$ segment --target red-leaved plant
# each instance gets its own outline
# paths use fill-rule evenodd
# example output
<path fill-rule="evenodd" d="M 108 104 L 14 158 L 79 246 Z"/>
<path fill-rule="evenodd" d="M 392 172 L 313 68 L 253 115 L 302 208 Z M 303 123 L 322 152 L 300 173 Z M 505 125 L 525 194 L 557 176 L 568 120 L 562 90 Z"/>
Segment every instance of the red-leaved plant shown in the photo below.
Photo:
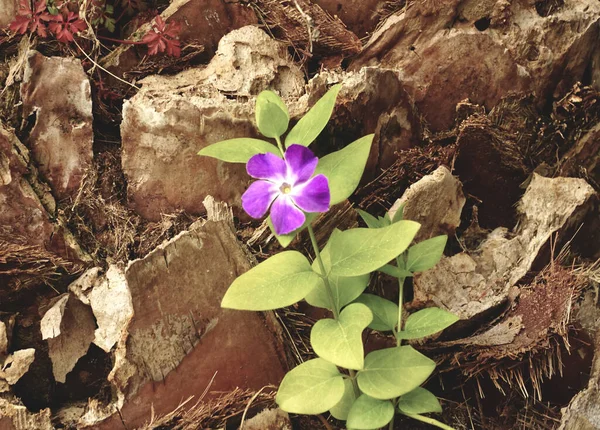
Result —
<path fill-rule="evenodd" d="M 87 26 L 84 20 L 80 19 L 78 14 L 67 10 L 64 11 L 53 18 L 49 25 L 49 29 L 56 37 L 58 41 L 66 43 L 74 41 L 73 35 L 81 31 L 85 30 Z"/>
<path fill-rule="evenodd" d="M 36 33 L 43 38 L 47 37 L 47 30 L 46 23 L 52 19 L 52 15 L 49 14 L 47 10 L 46 0 L 40 0 L 36 1 L 33 11 L 29 0 L 20 0 L 17 15 L 14 20 L 10 23 L 9 28 L 12 31 L 21 34 L 25 34 L 28 30 L 32 33 Z"/>
<path fill-rule="evenodd" d="M 35 0 L 33 10 L 29 0 L 20 0 L 17 15 L 9 26 L 10 31 L 20 34 L 24 34 L 28 31 L 32 33 L 37 33 L 38 36 L 44 38 L 48 36 L 48 30 L 55 35 L 58 41 L 66 43 L 74 40 L 73 35 L 86 29 L 85 21 L 79 18 L 79 15 L 64 8 L 62 12 L 52 16 L 48 11 L 46 0 Z"/>
<path fill-rule="evenodd" d="M 163 20 L 159 14 L 155 20 L 153 27 L 140 41 L 148 46 L 148 55 L 155 55 L 158 53 L 166 52 L 167 54 L 175 57 L 179 57 L 181 53 L 180 43 L 178 39 L 179 33 L 181 29 L 181 24 L 177 22 L 173 22 L 166 24 Z"/>

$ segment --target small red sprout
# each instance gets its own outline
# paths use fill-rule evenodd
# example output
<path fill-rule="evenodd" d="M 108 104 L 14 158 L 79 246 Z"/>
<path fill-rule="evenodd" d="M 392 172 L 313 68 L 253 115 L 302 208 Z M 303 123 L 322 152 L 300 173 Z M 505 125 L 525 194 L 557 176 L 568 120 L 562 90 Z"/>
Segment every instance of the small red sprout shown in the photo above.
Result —
<path fill-rule="evenodd" d="M 46 0 L 39 0 L 35 2 L 34 10 L 32 10 L 29 0 L 20 0 L 17 15 L 14 20 L 10 23 L 9 28 L 10 30 L 23 35 L 28 29 L 31 33 L 36 32 L 39 36 L 44 38 L 47 37 L 47 29 L 45 23 L 50 21 L 53 17 L 47 11 Z"/>
<path fill-rule="evenodd" d="M 142 38 L 141 43 L 148 45 L 148 55 L 155 55 L 166 51 L 167 54 L 175 57 L 179 57 L 181 53 L 180 43 L 178 39 L 179 33 L 181 29 L 181 24 L 176 22 L 172 22 L 168 24 L 164 22 L 160 15 L 156 17 L 156 18 L 152 29 Z"/>
<path fill-rule="evenodd" d="M 65 11 L 61 14 L 55 16 L 49 26 L 50 31 L 55 35 L 58 41 L 66 43 L 74 41 L 73 35 L 88 28 L 85 21 L 79 18 L 79 15 L 70 11 Z"/>

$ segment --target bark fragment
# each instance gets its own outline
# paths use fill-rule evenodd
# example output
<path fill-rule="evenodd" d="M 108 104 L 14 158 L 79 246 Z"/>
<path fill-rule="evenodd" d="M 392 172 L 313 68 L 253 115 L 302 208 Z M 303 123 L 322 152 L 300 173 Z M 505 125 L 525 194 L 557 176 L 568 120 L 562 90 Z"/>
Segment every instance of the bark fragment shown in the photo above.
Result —
<path fill-rule="evenodd" d="M 584 180 L 569 178 L 545 178 L 535 174 L 517 209 L 519 213 L 520 221 L 513 234 L 502 228 L 495 229 L 474 253 L 459 253 L 451 257 L 444 257 L 436 267 L 415 277 L 414 290 L 416 303 L 434 302 L 436 306 L 446 308 L 463 319 L 468 319 L 505 301 L 509 294 L 510 289 L 520 281 L 534 265 L 537 259 L 544 260 L 548 242 L 554 236 L 557 244 L 569 239 L 593 205 L 596 193 Z"/>
<path fill-rule="evenodd" d="M 446 167 L 441 166 L 431 174 L 424 177 L 409 188 L 393 205 L 389 211 L 389 216 L 393 218 L 399 208 L 403 206 L 404 219 L 412 220 L 420 223 L 421 227 L 414 241 L 419 242 L 441 234 L 453 235 L 456 229 L 460 225 L 462 209 L 465 203 L 465 199 L 460 181 L 452 175 Z"/>

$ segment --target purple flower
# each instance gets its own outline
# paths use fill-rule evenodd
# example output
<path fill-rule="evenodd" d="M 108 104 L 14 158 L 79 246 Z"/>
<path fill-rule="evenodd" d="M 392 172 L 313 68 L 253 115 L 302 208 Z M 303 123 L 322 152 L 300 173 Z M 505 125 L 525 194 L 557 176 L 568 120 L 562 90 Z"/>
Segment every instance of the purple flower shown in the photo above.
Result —
<path fill-rule="evenodd" d="M 327 177 L 322 174 L 312 177 L 318 163 L 318 159 L 309 148 L 294 143 L 286 151 L 283 159 L 271 153 L 254 155 L 248 162 L 246 167 L 249 175 L 260 180 L 253 182 L 242 196 L 242 205 L 245 211 L 253 218 L 262 218 L 271 206 L 271 218 L 276 234 L 281 235 L 289 233 L 302 226 L 306 218 L 304 212 L 325 212 L 329 209 L 330 199 L 330 191 Z"/>

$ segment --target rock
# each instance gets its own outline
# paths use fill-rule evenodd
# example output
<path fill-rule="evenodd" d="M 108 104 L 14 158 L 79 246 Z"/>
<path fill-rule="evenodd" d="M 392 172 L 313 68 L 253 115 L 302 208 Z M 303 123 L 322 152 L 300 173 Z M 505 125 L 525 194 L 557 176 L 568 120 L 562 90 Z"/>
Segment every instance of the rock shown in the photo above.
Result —
<path fill-rule="evenodd" d="M 452 236 L 456 229 L 460 225 L 462 209 L 466 200 L 462 191 L 462 183 L 454 177 L 446 167 L 441 166 L 431 174 L 425 176 L 406 190 L 402 197 L 395 202 L 389 211 L 389 215 L 392 219 L 398 209 L 403 206 L 404 219 L 420 222 L 421 227 L 415 238 L 416 243 L 443 234 Z"/>
<path fill-rule="evenodd" d="M 51 422 L 51 413 L 50 409 L 44 409 L 37 413 L 29 412 L 26 407 L 18 404 L 14 404 L 0 397 L 0 430 L 29 430 L 33 429 L 40 430 L 54 430 L 54 427 Z"/>
<path fill-rule="evenodd" d="M 9 345 L 7 327 L 5 323 L 1 321 L 0 322 L 0 359 L 4 359 L 8 351 L 8 347 Z"/>
<path fill-rule="evenodd" d="M 592 290 L 587 292 L 582 304 L 575 317 L 576 321 L 581 324 L 586 331 L 589 331 L 593 340 L 593 359 L 588 386 L 573 397 L 567 407 L 562 409 L 562 418 L 558 430 L 595 430 L 600 428 L 600 337 L 598 329 L 600 328 L 600 313 Z"/>
<path fill-rule="evenodd" d="M 52 364 L 54 377 L 57 382 L 65 383 L 67 374 L 72 371 L 79 359 L 85 355 L 94 337 L 94 331 L 96 326 L 91 309 L 76 298 L 66 293 L 48 310 L 42 319 L 41 324 L 42 339 L 47 340 L 48 344 L 48 351 Z"/>
<path fill-rule="evenodd" d="M 278 384 L 286 370 L 281 340 L 274 330 L 276 323 L 272 315 L 221 309 L 220 301 L 229 285 L 237 276 L 250 268 L 247 256 L 237 242 L 231 227 L 231 214 L 227 213 L 228 220 L 216 220 L 198 224 L 157 248 L 144 258 L 130 262 L 125 273 L 134 309 L 134 316 L 128 327 L 128 335 L 120 340 L 115 355 L 115 366 L 109 378 L 118 393 L 120 399 L 119 414 L 129 428 L 139 426 L 147 420 L 151 404 L 158 415 L 170 412 L 179 406 L 182 399 L 194 396 L 196 402 L 200 394 L 207 389 L 209 398 L 238 387 L 258 390 L 267 384 Z M 102 424 L 100 428 L 110 428 L 122 419 L 116 415 Z M 253 363 L 251 370 L 247 365 Z"/>
<path fill-rule="evenodd" d="M 558 250 L 562 241 L 571 239 L 573 234 L 594 204 L 597 196 L 592 187 L 582 179 L 564 178 L 549 179 L 535 174 L 518 206 L 519 220 L 518 226 L 512 234 L 504 228 L 499 228 L 493 231 L 475 252 L 467 254 L 463 252 L 450 257 L 443 257 L 438 265 L 414 278 L 414 299 L 413 306 L 419 307 L 426 303 L 433 303 L 437 306 L 447 309 L 462 319 L 467 320 L 505 301 L 511 289 L 534 267 L 544 259 L 549 241 L 552 237 Z"/>
<path fill-rule="evenodd" d="M 600 16 L 600 4 L 593 0 L 566 0 L 561 8 L 541 13 L 532 2 L 488 1 L 484 2 L 453 0 L 442 2 L 420 2 L 390 16 L 373 35 L 360 54 L 353 61 L 351 68 L 355 71 L 364 66 L 379 64 L 383 67 L 394 68 L 402 71 L 407 91 L 434 131 L 448 130 L 453 125 L 455 105 L 466 98 L 489 109 L 493 108 L 502 98 L 511 92 L 532 92 L 541 107 L 551 97 L 558 98 L 567 91 L 574 82 L 582 80 L 598 48 L 592 41 L 597 39 Z"/>
<path fill-rule="evenodd" d="M 238 2 L 224 2 L 220 0 L 190 0 L 172 15 L 166 22 L 176 21 L 181 23 L 182 27 L 179 37 L 182 44 L 189 43 L 198 43 L 204 46 L 204 50 L 211 58 L 214 54 L 220 39 L 231 31 L 245 26 L 259 24 L 256 15 L 251 7 Z"/>
<path fill-rule="evenodd" d="M 248 430 L 292 430 L 292 425 L 288 414 L 280 409 L 276 408 L 277 409 L 266 409 L 250 419 L 245 421 L 243 425 L 243 429 Z"/>
<path fill-rule="evenodd" d="M 25 176 L 28 175 L 29 152 L 20 142 L 15 135 L 0 124 L 0 235 L 12 238 L 19 237 L 23 238 L 31 245 L 48 246 L 54 229 L 44 207 Z"/>
<path fill-rule="evenodd" d="M 583 177 L 600 188 L 600 124 L 597 124 L 586 132 L 564 156 L 560 163 L 559 173 L 563 176 L 568 176 Z"/>
<path fill-rule="evenodd" d="M 177 22 L 182 26 L 179 35 L 181 46 L 194 45 L 195 49 L 211 58 L 215 53 L 219 40 L 229 32 L 245 26 L 258 24 L 258 20 L 252 8 L 239 2 L 224 2 L 220 0 L 178 0 L 172 2 L 160 15 L 167 24 Z M 147 48 L 129 44 L 121 44 L 109 54 L 102 58 L 102 65 L 118 76 L 122 76 L 133 69 L 143 69 L 146 58 Z M 151 28 L 151 23 L 145 23 L 138 28 L 128 40 L 139 41 Z M 178 59 L 160 54 L 153 59 L 158 62 L 166 62 L 172 67 Z M 121 85 L 115 79 L 115 85 Z M 160 65 L 155 71 L 159 72 Z"/>
<path fill-rule="evenodd" d="M 476 115 L 471 117 L 460 125 L 457 142 L 458 148 L 454 164 L 455 172 L 460 178 L 466 193 L 475 197 L 480 201 L 479 210 L 479 224 L 485 228 L 494 228 L 500 226 L 510 226 L 514 224 L 514 206 L 522 195 L 521 185 L 527 177 L 527 171 L 519 147 L 511 134 L 492 124 L 490 120 L 482 116 Z"/>
<path fill-rule="evenodd" d="M 109 352 L 112 348 L 122 337 L 126 332 L 127 327 L 133 315 L 133 306 L 131 300 L 131 296 L 124 273 L 121 269 L 115 266 L 110 266 L 100 283 L 94 286 L 89 295 L 89 301 L 98 327 L 95 331 L 93 343 L 102 348 L 105 352 Z"/>
<path fill-rule="evenodd" d="M 18 0 L 0 0 L 0 29 L 6 29 L 9 25 L 14 19 L 18 9 Z"/>
<path fill-rule="evenodd" d="M 254 27 L 245 27 L 231 33 L 221 40 L 216 56 L 205 69 L 191 69 L 172 77 L 150 77 L 143 81 L 144 87 L 138 94 L 124 104 L 121 130 L 123 146 L 122 165 L 128 181 L 128 201 L 133 209 L 147 219 L 157 221 L 162 214 L 182 209 L 192 214 L 203 213 L 202 200 L 208 195 L 240 207 L 240 198 L 249 182 L 244 165 L 225 163 L 210 158 L 197 156 L 197 152 L 205 146 L 226 139 L 240 137 L 259 137 L 254 122 L 254 102 L 237 101 L 231 97 L 255 95 L 264 89 L 271 88 L 289 97 L 301 94 L 304 82 L 301 72 L 289 57 L 284 45 L 271 39 L 263 32 Z"/>
<path fill-rule="evenodd" d="M 0 378 L 6 381 L 10 385 L 16 384 L 21 377 L 28 371 L 30 366 L 33 362 L 35 357 L 35 350 L 32 348 L 25 349 L 16 351 L 5 359 L 0 371 Z"/>
<path fill-rule="evenodd" d="M 80 186 L 87 169 L 91 167 L 93 155 L 92 105 L 89 80 L 83 69 L 79 60 L 73 58 L 53 57 L 46 57 L 35 51 L 29 51 L 21 89 L 23 105 L 23 116 L 31 121 L 33 125 L 25 144 L 30 148 L 32 157 L 39 169 L 40 174 L 50 185 L 55 196 L 59 199 L 74 197 Z"/>
<path fill-rule="evenodd" d="M 83 303 L 91 307 L 98 328 L 95 330 L 93 342 L 107 353 L 111 351 L 112 347 L 118 342 L 125 333 L 128 325 L 133 315 L 133 307 L 131 301 L 131 296 L 123 270 L 117 266 L 111 265 L 104 275 L 100 268 L 93 268 L 88 270 L 75 281 L 69 285 L 69 291 Z"/>

